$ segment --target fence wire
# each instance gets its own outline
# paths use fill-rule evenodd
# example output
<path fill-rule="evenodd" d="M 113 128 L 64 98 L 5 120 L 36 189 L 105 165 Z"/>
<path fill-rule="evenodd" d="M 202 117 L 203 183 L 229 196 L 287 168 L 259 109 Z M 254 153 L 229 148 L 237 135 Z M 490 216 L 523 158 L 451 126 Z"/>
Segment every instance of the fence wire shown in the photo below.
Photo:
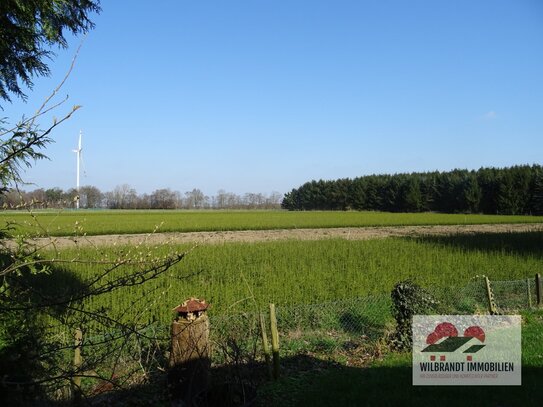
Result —
<path fill-rule="evenodd" d="M 504 312 L 512 312 L 523 309 L 532 308 L 536 303 L 536 287 L 535 280 L 531 279 L 527 279 L 525 280 L 503 281 L 493 281 L 490 283 L 498 309 Z"/>
<path fill-rule="evenodd" d="M 325 302 L 316 304 L 294 305 L 278 305 L 276 309 L 277 321 L 281 342 L 281 354 L 289 356 L 301 353 L 324 353 L 353 348 L 380 339 L 395 326 L 390 312 L 392 303 L 389 295 L 382 295 Z M 221 349 L 230 345 L 253 355 L 258 355 L 262 346 L 259 313 L 246 313 L 244 314 L 216 316 L 211 318 L 212 336 L 215 346 Z M 485 279 L 481 278 L 460 287 L 430 287 L 425 290 L 436 300 L 437 306 L 430 312 L 444 314 L 489 314 L 488 294 Z M 491 281 L 490 286 L 500 313 L 511 313 L 536 307 L 536 288 L 534 279 L 508 281 Z M 263 310 L 261 314 L 269 337 L 269 317 L 268 310 Z M 222 356 L 213 360 L 224 364 L 228 359 Z"/>
<path fill-rule="evenodd" d="M 390 295 L 384 295 L 339 300 L 313 304 L 296 305 L 278 304 L 276 308 L 277 325 L 280 337 L 280 354 L 284 357 L 306 354 L 326 356 L 352 354 L 369 344 L 374 344 L 395 328 L 391 312 L 392 301 Z M 128 384 L 139 370 L 147 376 L 167 369 L 170 344 L 170 326 L 151 324 L 138 329 L 112 331 L 103 333 L 85 333 L 83 341 L 83 359 L 88 366 L 97 365 L 115 366 L 98 373 L 106 376 L 114 374 Z M 269 309 L 258 311 L 229 315 L 210 314 L 210 337 L 212 349 L 212 362 L 214 366 L 242 365 L 263 361 L 262 342 L 262 325 L 271 339 Z M 425 289 L 436 301 L 438 307 L 432 313 L 451 314 L 487 314 L 489 310 L 487 287 L 484 279 L 477 279 L 462 287 L 430 287 Z M 536 285 L 533 279 L 508 281 L 491 281 L 490 286 L 500 313 L 512 313 L 536 307 Z M 63 354 L 62 359 L 69 361 L 73 352 L 73 335 L 68 332 L 58 332 L 48 338 Z"/>
<path fill-rule="evenodd" d="M 438 302 L 436 312 L 443 314 L 483 314 L 488 312 L 488 300 L 486 287 L 484 279 L 475 280 L 464 286 L 460 287 L 433 287 L 425 288 L 428 293 Z"/>
<path fill-rule="evenodd" d="M 331 351 L 382 338 L 387 330 L 393 329 L 393 320 L 390 312 L 392 304 L 390 295 L 382 295 L 338 300 L 313 304 L 291 305 L 276 305 L 277 324 L 281 339 L 281 353 L 288 355 L 304 352 Z M 210 337 L 213 347 L 213 363 L 222 364 L 237 358 L 256 358 L 261 351 L 262 343 L 261 318 L 269 339 L 270 320 L 268 308 L 257 312 L 252 312 L 220 315 L 210 314 Z M 484 279 L 477 279 L 462 287 L 430 287 L 425 289 L 436 301 L 437 307 L 431 312 L 445 314 L 488 314 L 488 301 L 486 285 Z M 536 302 L 536 288 L 534 279 L 505 281 L 491 281 L 490 286 L 500 313 L 514 312 L 534 307 Z M 170 327 L 154 324 L 133 332 L 134 336 L 152 342 L 167 352 L 170 339 Z M 116 331 L 85 337 L 85 345 L 95 347 L 118 340 L 126 340 L 127 332 Z M 74 339 L 69 335 L 59 335 L 56 340 L 67 344 Z"/>
<path fill-rule="evenodd" d="M 323 353 L 339 349 L 354 348 L 369 341 L 375 341 L 382 336 L 391 322 L 390 310 L 391 301 L 388 295 L 341 300 L 317 304 L 294 306 L 277 306 L 277 322 L 281 337 L 282 354 L 290 355 L 302 352 L 318 352 Z"/>

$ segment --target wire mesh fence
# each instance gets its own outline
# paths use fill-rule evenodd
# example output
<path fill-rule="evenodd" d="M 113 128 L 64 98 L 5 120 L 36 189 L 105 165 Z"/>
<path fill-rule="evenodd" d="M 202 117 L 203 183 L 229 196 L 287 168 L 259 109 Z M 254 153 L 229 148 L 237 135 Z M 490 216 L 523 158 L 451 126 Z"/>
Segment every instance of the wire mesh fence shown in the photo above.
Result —
<path fill-rule="evenodd" d="M 309 352 L 337 349 L 364 341 L 374 341 L 382 337 L 385 332 L 393 328 L 393 321 L 390 311 L 392 303 L 389 295 L 382 295 L 338 300 L 313 304 L 303 304 L 295 305 L 285 304 L 276 306 L 277 323 L 281 339 L 282 353 L 290 355 L 299 352 Z M 214 349 L 214 363 L 226 363 L 229 355 L 228 347 L 237 347 L 245 352 L 257 354 L 261 344 L 261 329 L 260 318 L 264 318 L 264 327 L 270 326 L 268 309 L 257 312 L 251 312 L 231 314 L 214 314 L 210 315 L 211 331 L 210 336 Z M 436 300 L 437 308 L 431 311 L 445 314 L 484 314 L 489 312 L 487 290 L 484 278 L 480 278 L 460 287 L 430 287 L 425 290 Z M 506 281 L 491 281 L 490 286 L 500 313 L 514 312 L 536 306 L 536 285 L 534 279 Z M 164 349 L 168 348 L 170 333 L 168 326 L 152 324 L 140 330 L 134 330 L 134 335 L 154 342 Z M 85 345 L 94 346 L 125 338 L 128 332 L 119 331 L 85 337 Z M 71 339 L 65 337 L 66 343 Z"/>
<path fill-rule="evenodd" d="M 486 284 L 484 278 L 480 278 L 462 287 L 435 287 L 426 290 L 440 303 L 438 308 L 442 313 L 455 314 L 483 314 L 489 312 L 489 302 Z M 498 313 L 513 313 L 518 311 L 532 308 L 537 306 L 537 295 L 536 280 L 531 278 L 520 280 L 495 280 L 489 281 L 489 287 L 497 307 Z"/>
<path fill-rule="evenodd" d="M 391 301 L 389 296 L 384 295 L 335 301 L 317 304 L 293 306 L 277 306 L 277 320 L 282 342 L 282 354 L 291 355 L 300 352 L 327 352 L 339 349 L 354 348 L 366 342 L 375 340 L 382 336 L 391 322 L 390 309 Z"/>
<path fill-rule="evenodd" d="M 326 353 L 353 348 L 382 338 L 395 327 L 391 314 L 391 299 L 389 295 L 377 296 L 339 300 L 315 304 L 277 306 L 277 322 L 281 339 L 281 354 L 287 356 L 299 353 Z M 481 277 L 464 286 L 456 287 L 431 287 L 426 289 L 436 302 L 436 307 L 428 312 L 444 314 L 486 314 L 490 312 L 488 292 L 485 279 Z M 242 348 L 257 354 L 260 346 L 261 336 L 258 313 L 237 314 L 239 315 L 217 316 L 212 318 L 212 336 L 216 344 L 228 342 L 240 344 Z M 524 280 L 490 281 L 490 288 L 499 313 L 512 313 L 536 307 L 537 297 L 536 283 L 534 279 Z M 269 316 L 267 312 L 262 312 L 266 327 L 269 327 Z"/>
<path fill-rule="evenodd" d="M 392 303 L 389 295 L 374 296 L 339 300 L 313 304 L 292 305 L 286 304 L 276 306 L 277 323 L 281 340 L 281 355 L 290 356 L 302 353 L 317 353 L 330 354 L 338 350 L 355 349 L 359 346 L 379 340 L 394 328 L 394 322 L 390 312 Z M 248 359 L 258 357 L 261 353 L 261 328 L 259 318 L 264 318 L 264 325 L 269 330 L 270 324 L 268 310 L 262 312 L 246 313 L 231 315 L 217 315 L 211 317 L 211 337 L 216 351 L 214 358 L 214 363 L 228 363 L 228 346 L 234 347 Z M 485 279 L 481 277 L 461 287 L 430 287 L 425 290 L 435 299 L 437 306 L 430 312 L 444 314 L 489 314 L 489 300 Z M 534 279 L 505 281 L 490 281 L 490 288 L 500 313 L 512 313 L 531 308 L 536 306 L 536 284 Z"/>
<path fill-rule="evenodd" d="M 442 314 L 480 314 L 488 312 L 488 304 L 487 291 L 483 278 L 472 281 L 465 286 L 443 287 L 430 287 L 426 289 L 429 293 L 438 303 L 436 311 Z"/>
<path fill-rule="evenodd" d="M 388 332 L 392 332 L 395 325 L 391 312 L 392 300 L 389 294 L 300 305 L 278 304 L 276 308 L 277 325 L 280 337 L 280 357 L 289 357 L 302 354 L 317 355 L 330 358 L 356 352 L 385 338 Z M 83 365 L 78 369 L 88 375 L 92 366 L 92 374 L 102 378 L 114 377 L 117 384 L 127 384 L 139 376 L 149 377 L 155 373 L 167 371 L 170 345 L 170 327 L 158 324 L 149 324 L 141 328 L 133 327 L 101 333 L 86 333 L 83 339 Z M 269 309 L 259 311 L 233 314 L 210 314 L 210 338 L 212 350 L 212 362 L 214 366 L 240 365 L 263 362 L 264 358 L 262 347 L 262 326 L 270 337 L 270 318 Z M 484 278 L 479 278 L 462 287 L 431 287 L 425 289 L 435 300 L 437 307 L 431 313 L 452 314 L 485 314 L 489 312 L 489 303 L 487 286 Z M 534 279 L 507 281 L 491 281 L 489 286 L 500 313 L 512 313 L 538 306 L 536 283 Z M 55 334 L 50 338 L 62 354 L 63 359 L 69 361 L 74 348 L 73 336 L 65 332 Z M 95 366 L 105 366 L 99 370 Z"/>
<path fill-rule="evenodd" d="M 509 312 L 521 309 L 531 308 L 536 305 L 537 300 L 536 295 L 536 285 L 534 279 L 528 279 L 524 280 L 502 281 L 491 281 L 491 288 L 494 294 L 495 300 L 499 310 L 503 312 Z"/>

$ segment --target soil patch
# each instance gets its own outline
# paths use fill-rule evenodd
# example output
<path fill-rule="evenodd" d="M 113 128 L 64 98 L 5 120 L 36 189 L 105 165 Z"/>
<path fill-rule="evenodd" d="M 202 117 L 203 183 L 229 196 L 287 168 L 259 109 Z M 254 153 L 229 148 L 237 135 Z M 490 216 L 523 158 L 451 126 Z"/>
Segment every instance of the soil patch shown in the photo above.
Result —
<path fill-rule="evenodd" d="M 34 239 L 33 242 L 40 246 L 54 245 L 59 249 L 80 246 L 100 246 L 146 244 L 150 245 L 191 243 L 208 244 L 220 244 L 228 242 L 258 242 L 284 240 L 311 240 L 334 239 L 361 240 L 410 236 L 471 234 L 543 231 L 543 224 L 485 224 L 481 225 L 449 225 L 415 226 L 369 227 L 337 228 L 261 230 L 202 232 L 107 235 L 76 237 L 58 237 Z"/>

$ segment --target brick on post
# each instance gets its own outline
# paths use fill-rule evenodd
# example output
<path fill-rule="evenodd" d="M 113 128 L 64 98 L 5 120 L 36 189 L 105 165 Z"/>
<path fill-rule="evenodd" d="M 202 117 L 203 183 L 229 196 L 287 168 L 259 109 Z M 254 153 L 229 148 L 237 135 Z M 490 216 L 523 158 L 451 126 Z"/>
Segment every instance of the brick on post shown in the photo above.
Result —
<path fill-rule="evenodd" d="M 182 400 L 190 405 L 194 396 L 207 389 L 209 380 L 209 373 L 211 362 L 209 334 L 210 330 L 209 319 L 206 311 L 209 306 L 205 301 L 194 298 L 190 298 L 174 309 L 177 315 L 171 326 L 171 348 L 169 362 L 170 368 L 168 376 L 170 395 L 175 400 Z"/>

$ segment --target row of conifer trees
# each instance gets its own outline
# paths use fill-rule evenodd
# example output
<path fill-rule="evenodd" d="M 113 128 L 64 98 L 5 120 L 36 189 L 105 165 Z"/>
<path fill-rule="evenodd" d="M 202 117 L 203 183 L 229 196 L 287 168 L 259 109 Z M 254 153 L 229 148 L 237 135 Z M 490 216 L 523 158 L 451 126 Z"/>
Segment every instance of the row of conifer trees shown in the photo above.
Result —
<path fill-rule="evenodd" d="M 323 180 L 308 182 L 286 194 L 282 202 L 282 208 L 290 210 L 370 210 L 396 212 L 416 212 L 431 211 L 449 213 L 474 213 L 524 215 L 543 215 L 543 166 L 534 164 L 500 168 L 482 168 L 478 170 L 454 170 L 446 172 L 432 172 L 386 175 L 374 175 L 358 177 L 353 179 Z"/>

